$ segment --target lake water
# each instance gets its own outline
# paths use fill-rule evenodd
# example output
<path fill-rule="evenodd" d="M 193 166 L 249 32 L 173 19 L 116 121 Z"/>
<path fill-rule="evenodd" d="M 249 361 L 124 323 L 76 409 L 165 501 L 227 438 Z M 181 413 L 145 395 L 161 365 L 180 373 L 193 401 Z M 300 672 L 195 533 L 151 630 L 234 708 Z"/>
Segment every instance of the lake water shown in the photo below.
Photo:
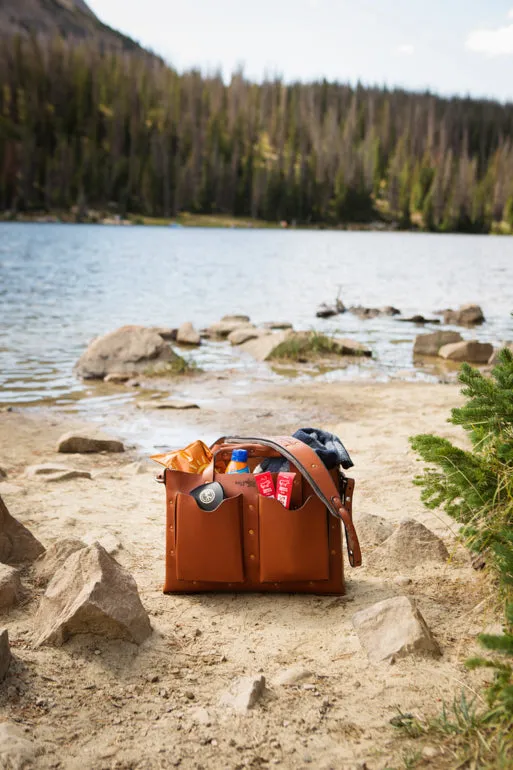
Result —
<path fill-rule="evenodd" d="M 205 229 L 4 223 L 0 225 L 0 403 L 66 404 L 88 395 L 87 388 L 73 377 L 72 366 L 92 338 L 128 323 L 174 327 L 188 319 L 201 328 L 229 313 L 246 313 L 256 322 L 287 320 L 300 329 L 317 329 L 353 337 L 371 346 L 376 360 L 323 376 L 327 377 L 387 377 L 408 369 L 413 377 L 424 376 L 413 369 L 412 342 L 420 328 L 388 317 L 364 321 L 349 313 L 325 321 L 315 318 L 316 307 L 323 301 L 333 301 L 339 289 L 344 303 L 370 306 L 395 305 L 406 315 L 420 313 L 430 317 L 437 310 L 476 300 L 482 306 L 488 322 L 475 330 L 461 330 L 465 337 L 475 337 L 495 343 L 513 338 L 513 238 L 403 233 Z M 249 373 L 256 365 L 246 355 L 228 345 L 210 343 L 191 354 L 203 369 L 237 368 Z"/>

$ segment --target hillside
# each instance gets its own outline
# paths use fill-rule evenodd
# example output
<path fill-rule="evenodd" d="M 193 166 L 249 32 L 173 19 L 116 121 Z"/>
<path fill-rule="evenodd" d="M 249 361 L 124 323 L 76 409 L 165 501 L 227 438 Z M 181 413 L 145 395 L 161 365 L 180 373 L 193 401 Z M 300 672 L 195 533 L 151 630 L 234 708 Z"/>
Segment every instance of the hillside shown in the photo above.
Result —
<path fill-rule="evenodd" d="M 75 40 L 94 40 L 100 45 L 110 49 L 127 50 L 140 50 L 139 46 L 132 40 L 102 23 L 83 0 L 0 0 L 0 39 L 17 35 L 28 36 L 35 35 L 45 38 L 52 38 L 58 35 Z"/>

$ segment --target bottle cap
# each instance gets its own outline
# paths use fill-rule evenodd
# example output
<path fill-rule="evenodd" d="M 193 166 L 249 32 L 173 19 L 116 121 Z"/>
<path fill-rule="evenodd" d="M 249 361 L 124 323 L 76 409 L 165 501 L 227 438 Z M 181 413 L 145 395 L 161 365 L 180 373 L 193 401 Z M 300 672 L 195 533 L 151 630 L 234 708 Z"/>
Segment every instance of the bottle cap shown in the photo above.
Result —
<path fill-rule="evenodd" d="M 237 449 L 232 451 L 232 461 L 239 462 L 247 462 L 248 457 L 248 453 L 247 450 L 243 449 Z"/>

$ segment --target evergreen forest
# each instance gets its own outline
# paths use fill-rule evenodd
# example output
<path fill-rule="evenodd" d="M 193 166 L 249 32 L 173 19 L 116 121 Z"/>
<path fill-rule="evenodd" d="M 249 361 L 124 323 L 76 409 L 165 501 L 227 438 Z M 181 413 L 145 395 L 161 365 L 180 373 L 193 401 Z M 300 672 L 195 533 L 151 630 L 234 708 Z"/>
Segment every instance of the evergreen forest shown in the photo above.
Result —
<path fill-rule="evenodd" d="M 344 226 L 350 223 L 382 222 L 401 228 L 415 227 L 434 231 L 485 232 L 513 229 L 513 104 L 457 98 L 447 99 L 430 94 L 326 82 L 288 84 L 277 78 L 253 84 L 239 71 L 226 84 L 220 76 L 193 71 L 179 73 L 154 56 L 104 50 L 94 42 L 72 43 L 59 38 L 44 41 L 14 37 L 2 41 L 0 56 L 0 210 L 6 215 L 40 212 L 75 211 L 79 218 L 91 210 L 154 217 L 173 217 L 183 212 L 237 216 L 301 225 Z"/>

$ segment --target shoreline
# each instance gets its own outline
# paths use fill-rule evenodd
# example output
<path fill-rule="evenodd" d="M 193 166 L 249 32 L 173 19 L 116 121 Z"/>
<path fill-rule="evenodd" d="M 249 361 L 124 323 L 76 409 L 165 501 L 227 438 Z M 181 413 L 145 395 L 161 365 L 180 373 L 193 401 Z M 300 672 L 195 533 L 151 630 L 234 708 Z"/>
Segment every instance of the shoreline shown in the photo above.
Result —
<path fill-rule="evenodd" d="M 432 231 L 419 226 L 401 227 L 397 222 L 377 219 L 368 223 L 346 222 L 334 225 L 328 223 L 302 224 L 254 219 L 246 217 L 236 217 L 228 215 L 212 215 L 183 213 L 175 217 L 153 217 L 127 213 L 126 218 L 116 215 L 108 215 L 100 214 L 90 217 L 79 218 L 71 212 L 62 212 L 50 213 L 40 212 L 28 214 L 12 215 L 0 212 L 0 223 L 49 224 L 68 224 L 114 226 L 133 226 L 183 228 L 279 230 L 343 232 L 386 232 L 415 233 L 447 235 L 513 235 L 513 227 L 508 226 L 505 222 L 493 223 L 492 229 L 487 233 L 462 232 L 458 231 Z"/>

